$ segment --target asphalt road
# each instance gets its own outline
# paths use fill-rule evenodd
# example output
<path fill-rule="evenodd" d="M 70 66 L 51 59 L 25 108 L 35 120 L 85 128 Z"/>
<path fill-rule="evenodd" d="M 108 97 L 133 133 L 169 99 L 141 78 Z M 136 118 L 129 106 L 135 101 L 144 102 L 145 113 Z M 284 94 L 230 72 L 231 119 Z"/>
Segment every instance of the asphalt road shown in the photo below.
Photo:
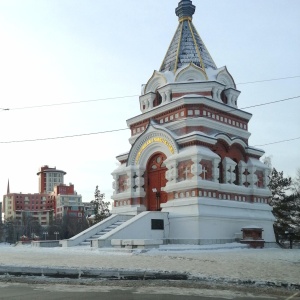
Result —
<path fill-rule="evenodd" d="M 263 300 L 270 300 L 270 296 L 266 295 L 254 295 L 248 292 L 246 293 L 236 291 L 224 290 L 213 290 L 194 288 L 188 288 L 164 287 L 160 286 L 156 287 L 129 287 L 107 286 L 91 286 L 54 284 L 33 284 L 7 283 L 0 283 L 0 299 L 11 300 L 9 299 L 35 300 L 33 299 L 52 300 L 60 299 L 83 300 L 93 299 L 110 300 L 120 299 L 125 300 L 166 300 L 189 299 L 214 300 L 228 299 L 243 300 L 252 300 L 256 299 Z M 271 295 L 273 300 L 296 300 L 300 299 L 300 292 L 289 293 L 289 294 L 278 296 Z"/>

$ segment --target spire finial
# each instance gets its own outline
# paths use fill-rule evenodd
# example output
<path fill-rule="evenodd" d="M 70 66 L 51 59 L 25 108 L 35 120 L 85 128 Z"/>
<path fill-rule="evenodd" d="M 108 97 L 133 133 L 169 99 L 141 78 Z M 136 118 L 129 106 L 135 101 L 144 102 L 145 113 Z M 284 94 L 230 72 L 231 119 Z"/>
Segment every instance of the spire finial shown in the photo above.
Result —
<path fill-rule="evenodd" d="M 10 194 L 10 189 L 9 180 L 8 178 L 7 190 L 7 194 Z"/>
<path fill-rule="evenodd" d="M 188 18 L 192 19 L 192 17 L 195 12 L 196 7 L 193 5 L 191 0 L 181 0 L 178 5 L 178 6 L 175 11 L 176 15 L 179 17 L 179 21 L 180 20 Z"/>

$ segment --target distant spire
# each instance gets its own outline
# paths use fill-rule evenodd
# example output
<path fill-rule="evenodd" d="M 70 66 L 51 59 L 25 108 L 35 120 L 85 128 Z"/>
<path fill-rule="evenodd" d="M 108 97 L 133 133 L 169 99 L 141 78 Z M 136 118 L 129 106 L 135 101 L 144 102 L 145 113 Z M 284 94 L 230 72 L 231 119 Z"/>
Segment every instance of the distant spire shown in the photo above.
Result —
<path fill-rule="evenodd" d="M 178 19 L 181 20 L 188 18 L 192 19 L 192 17 L 195 12 L 196 7 L 193 5 L 191 0 L 183 0 L 179 2 L 178 6 L 175 11 L 176 15 L 180 18 Z"/>
<path fill-rule="evenodd" d="M 10 194 L 10 190 L 9 179 L 8 179 L 7 192 L 7 194 Z"/>

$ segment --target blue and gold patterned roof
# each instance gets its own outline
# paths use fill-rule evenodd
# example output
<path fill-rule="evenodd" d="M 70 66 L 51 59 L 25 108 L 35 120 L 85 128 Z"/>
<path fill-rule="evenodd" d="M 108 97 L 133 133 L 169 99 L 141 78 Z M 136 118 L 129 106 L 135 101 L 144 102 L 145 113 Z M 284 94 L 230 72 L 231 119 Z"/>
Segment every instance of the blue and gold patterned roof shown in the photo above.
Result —
<path fill-rule="evenodd" d="M 161 66 L 160 70 L 161 72 L 170 71 L 175 72 L 182 67 L 188 64 L 192 63 L 199 67 L 203 69 L 204 73 L 207 68 L 217 69 L 217 68 L 206 47 L 198 33 L 192 22 L 192 17 L 195 11 L 195 7 L 190 0 L 183 0 L 179 2 L 178 6 L 175 11 L 177 16 L 179 17 L 179 24 L 165 57 Z"/>

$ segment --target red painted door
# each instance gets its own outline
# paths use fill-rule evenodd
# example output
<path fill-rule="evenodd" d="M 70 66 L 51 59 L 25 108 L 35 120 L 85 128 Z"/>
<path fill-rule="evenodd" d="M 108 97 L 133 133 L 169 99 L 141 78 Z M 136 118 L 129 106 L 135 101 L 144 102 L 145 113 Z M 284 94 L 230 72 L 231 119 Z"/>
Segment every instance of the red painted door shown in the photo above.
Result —
<path fill-rule="evenodd" d="M 148 211 L 155 211 L 160 210 L 160 204 L 167 202 L 167 193 L 162 191 L 161 192 L 161 188 L 165 186 L 167 181 L 165 177 L 166 167 L 164 163 L 166 156 L 162 153 L 157 153 L 150 158 L 148 162 L 147 169 L 147 177 L 148 182 L 147 191 L 147 195 Z M 155 189 L 158 191 L 156 192 L 152 191 Z"/>

